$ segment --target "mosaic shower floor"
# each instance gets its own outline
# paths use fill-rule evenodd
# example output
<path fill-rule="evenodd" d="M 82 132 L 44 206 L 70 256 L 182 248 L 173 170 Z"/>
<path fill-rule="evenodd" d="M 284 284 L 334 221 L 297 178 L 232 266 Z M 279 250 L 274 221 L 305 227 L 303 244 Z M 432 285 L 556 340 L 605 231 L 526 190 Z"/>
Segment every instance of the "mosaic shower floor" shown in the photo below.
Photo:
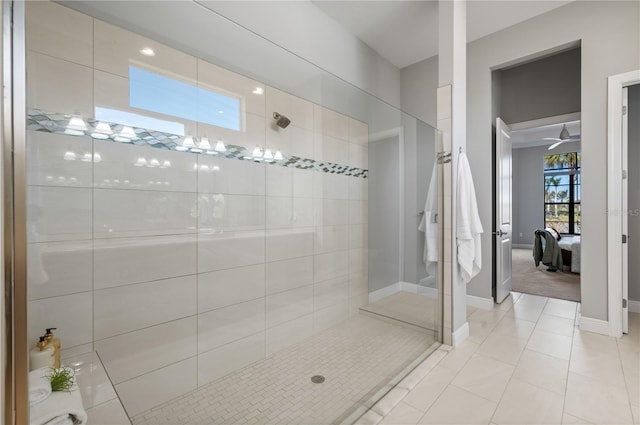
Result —
<path fill-rule="evenodd" d="M 181 397 L 147 411 L 132 418 L 133 425 L 224 424 L 320 424 L 340 423 L 357 406 L 369 398 L 418 357 L 434 344 L 434 338 L 421 332 L 364 315 L 358 315 L 305 341 L 277 353 L 260 362 L 211 383 Z M 325 376 L 325 383 L 317 384 L 310 382 L 313 375 Z"/>

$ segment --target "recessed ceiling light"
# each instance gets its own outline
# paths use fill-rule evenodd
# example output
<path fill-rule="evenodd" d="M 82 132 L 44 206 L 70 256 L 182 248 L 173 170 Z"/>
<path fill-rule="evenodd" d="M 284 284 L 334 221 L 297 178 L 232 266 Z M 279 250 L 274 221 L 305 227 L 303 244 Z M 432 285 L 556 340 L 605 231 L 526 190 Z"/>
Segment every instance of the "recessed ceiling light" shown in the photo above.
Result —
<path fill-rule="evenodd" d="M 144 48 L 140 50 L 140 53 L 146 56 L 151 56 L 149 57 L 155 56 L 155 53 L 153 49 L 149 47 L 144 47 Z"/>

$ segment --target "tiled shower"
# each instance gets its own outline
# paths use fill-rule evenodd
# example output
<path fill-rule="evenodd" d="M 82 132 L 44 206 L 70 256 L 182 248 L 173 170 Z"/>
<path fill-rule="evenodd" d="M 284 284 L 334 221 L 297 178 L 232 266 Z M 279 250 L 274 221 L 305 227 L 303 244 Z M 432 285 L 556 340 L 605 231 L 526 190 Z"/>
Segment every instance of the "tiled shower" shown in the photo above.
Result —
<path fill-rule="evenodd" d="M 359 314 L 359 308 L 369 303 L 368 270 L 368 124 L 58 4 L 47 2 L 26 2 L 27 87 L 28 335 L 30 344 L 48 327 L 57 327 L 64 359 L 96 351 L 128 415 L 133 416 L 194 390 L 306 340 Z M 146 109 L 136 87 L 165 106 Z M 292 123 L 284 129 L 275 125 L 274 112 L 286 116 Z M 157 80 L 140 82 L 138 72 L 147 73 Z M 209 101 L 215 108 L 203 112 Z M 141 47 L 149 48 L 153 55 L 142 52 Z"/>

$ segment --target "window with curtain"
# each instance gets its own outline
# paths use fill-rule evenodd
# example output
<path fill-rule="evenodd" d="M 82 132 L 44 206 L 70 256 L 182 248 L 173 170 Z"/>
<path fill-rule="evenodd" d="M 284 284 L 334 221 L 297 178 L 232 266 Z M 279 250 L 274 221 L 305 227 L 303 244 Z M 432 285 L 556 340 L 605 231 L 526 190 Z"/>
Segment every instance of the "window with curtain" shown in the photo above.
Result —
<path fill-rule="evenodd" d="M 563 234 L 581 234 L 581 199 L 580 152 L 564 153 L 544 155 L 544 197 L 545 227 L 551 227 Z"/>

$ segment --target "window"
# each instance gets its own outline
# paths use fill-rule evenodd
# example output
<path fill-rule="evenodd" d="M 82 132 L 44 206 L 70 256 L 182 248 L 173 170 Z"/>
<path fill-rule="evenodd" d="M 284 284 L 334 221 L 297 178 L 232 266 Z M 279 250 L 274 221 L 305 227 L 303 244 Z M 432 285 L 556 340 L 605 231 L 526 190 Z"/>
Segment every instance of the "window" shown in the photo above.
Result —
<path fill-rule="evenodd" d="M 581 234 L 581 199 L 580 152 L 544 155 L 544 189 L 545 227 L 553 227 L 559 232 L 565 234 Z"/>
<path fill-rule="evenodd" d="M 129 98 L 130 106 L 145 110 L 238 131 L 241 129 L 241 99 L 227 94 L 197 85 L 185 82 L 133 66 L 129 66 Z"/>

